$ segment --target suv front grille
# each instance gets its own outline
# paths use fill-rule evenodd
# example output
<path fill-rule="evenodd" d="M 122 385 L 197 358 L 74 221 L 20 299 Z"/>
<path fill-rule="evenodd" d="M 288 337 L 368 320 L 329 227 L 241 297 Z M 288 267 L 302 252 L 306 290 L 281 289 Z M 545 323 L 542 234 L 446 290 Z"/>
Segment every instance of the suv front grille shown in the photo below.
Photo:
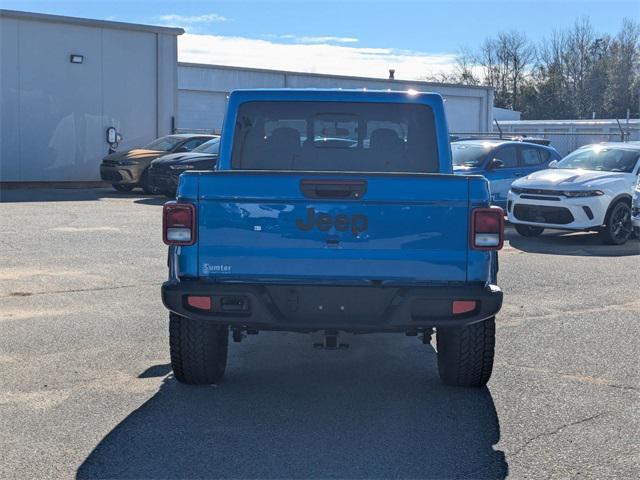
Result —
<path fill-rule="evenodd" d="M 101 172 L 102 179 L 106 181 L 121 181 L 122 177 L 120 173 L 116 171 L 108 170 L 104 170 L 106 171 Z"/>
<path fill-rule="evenodd" d="M 516 194 L 524 194 L 543 195 L 547 195 L 562 196 L 562 192 L 557 190 L 524 188 L 516 187 L 511 186 L 511 191 Z"/>
<path fill-rule="evenodd" d="M 523 221 L 539 223 L 545 223 L 561 225 L 572 223 L 575 220 L 572 214 L 567 208 L 535 205 L 516 204 L 513 213 L 516 219 Z"/>

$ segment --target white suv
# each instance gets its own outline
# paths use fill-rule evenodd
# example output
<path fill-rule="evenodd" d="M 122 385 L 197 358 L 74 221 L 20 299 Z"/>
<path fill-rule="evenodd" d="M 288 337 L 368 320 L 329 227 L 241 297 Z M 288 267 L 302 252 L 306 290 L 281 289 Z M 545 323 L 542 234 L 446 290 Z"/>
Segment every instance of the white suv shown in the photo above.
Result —
<path fill-rule="evenodd" d="M 514 182 L 508 195 L 507 211 L 509 221 L 514 224 L 518 234 L 530 237 L 540 235 L 545 228 L 576 230 L 598 230 L 604 242 L 610 244 L 624 244 L 632 234 L 631 203 L 640 168 L 640 144 L 612 142 L 585 146 L 576 150 L 558 162 L 551 162 L 550 168 L 533 173 Z"/>

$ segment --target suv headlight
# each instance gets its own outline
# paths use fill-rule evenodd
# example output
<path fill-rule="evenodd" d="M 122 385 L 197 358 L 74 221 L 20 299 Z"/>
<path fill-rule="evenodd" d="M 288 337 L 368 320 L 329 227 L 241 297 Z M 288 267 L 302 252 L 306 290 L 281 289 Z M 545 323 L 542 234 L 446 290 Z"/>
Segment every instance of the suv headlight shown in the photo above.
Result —
<path fill-rule="evenodd" d="M 604 192 L 600 190 L 590 190 L 586 191 L 562 191 L 561 193 L 565 196 L 570 198 L 585 197 L 600 196 L 604 195 Z"/>
<path fill-rule="evenodd" d="M 192 165 L 183 165 L 179 164 L 177 165 L 171 165 L 169 168 L 173 170 L 183 170 L 192 169 L 195 167 Z"/>

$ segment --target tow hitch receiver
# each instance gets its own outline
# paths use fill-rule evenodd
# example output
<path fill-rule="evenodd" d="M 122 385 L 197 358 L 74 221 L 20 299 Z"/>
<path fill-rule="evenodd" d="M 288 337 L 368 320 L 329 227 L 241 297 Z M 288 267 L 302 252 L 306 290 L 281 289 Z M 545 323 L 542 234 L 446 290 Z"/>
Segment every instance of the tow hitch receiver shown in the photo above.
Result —
<path fill-rule="evenodd" d="M 342 340 L 338 331 L 332 330 L 327 330 L 322 333 L 320 338 L 314 338 L 314 348 L 321 349 L 330 350 L 345 349 L 349 347 L 348 343 L 341 341 Z"/>

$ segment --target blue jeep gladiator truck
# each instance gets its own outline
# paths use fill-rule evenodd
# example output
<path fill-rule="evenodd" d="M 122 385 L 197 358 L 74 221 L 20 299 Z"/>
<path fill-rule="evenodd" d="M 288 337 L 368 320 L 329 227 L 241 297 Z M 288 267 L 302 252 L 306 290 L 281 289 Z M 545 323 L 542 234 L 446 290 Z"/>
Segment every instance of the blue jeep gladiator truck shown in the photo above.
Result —
<path fill-rule="evenodd" d="M 502 304 L 502 291 L 497 287 L 498 252 L 503 242 L 503 211 L 490 205 L 489 183 L 482 176 L 453 176 L 450 145 L 442 97 L 431 93 L 404 92 L 282 89 L 278 90 L 238 90 L 230 94 L 216 171 L 190 171 L 180 176 L 177 200 L 163 206 L 163 239 L 168 246 L 169 279 L 162 285 L 162 300 L 170 312 L 170 353 L 175 379 L 188 384 L 217 384 L 224 376 L 230 333 L 235 341 L 261 330 L 313 333 L 328 348 L 339 347 L 341 335 L 382 332 L 418 335 L 428 345 L 435 330 L 439 375 L 447 385 L 484 386 L 492 373 L 495 338 L 495 316 Z"/>

